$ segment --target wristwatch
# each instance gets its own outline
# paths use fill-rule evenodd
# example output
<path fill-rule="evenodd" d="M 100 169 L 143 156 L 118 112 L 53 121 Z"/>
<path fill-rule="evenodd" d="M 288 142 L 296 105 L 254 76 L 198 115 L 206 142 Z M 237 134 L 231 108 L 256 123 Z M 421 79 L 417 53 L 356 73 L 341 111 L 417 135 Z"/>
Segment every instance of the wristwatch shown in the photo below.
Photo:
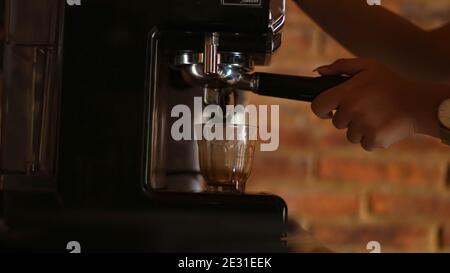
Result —
<path fill-rule="evenodd" d="M 440 105 L 438 109 L 438 118 L 440 125 L 440 136 L 443 143 L 447 145 L 450 145 L 450 99 L 445 99 Z"/>

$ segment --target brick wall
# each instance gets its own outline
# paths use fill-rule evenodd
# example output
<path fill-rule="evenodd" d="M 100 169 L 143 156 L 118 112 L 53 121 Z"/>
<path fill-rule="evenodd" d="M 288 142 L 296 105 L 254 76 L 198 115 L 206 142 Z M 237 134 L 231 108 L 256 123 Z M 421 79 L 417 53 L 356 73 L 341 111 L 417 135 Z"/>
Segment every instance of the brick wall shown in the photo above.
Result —
<path fill-rule="evenodd" d="M 381 242 L 383 251 L 401 252 L 406 251 L 420 251 L 431 252 L 450 251 L 450 177 L 449 170 L 450 148 L 441 145 L 439 141 L 423 137 L 417 137 L 398 144 L 387 150 L 368 153 L 346 141 L 345 132 L 334 129 L 330 122 L 320 120 L 312 115 L 309 104 L 285 100 L 251 96 L 249 102 L 257 104 L 280 104 L 280 149 L 275 152 L 260 152 L 256 153 L 254 169 L 248 185 L 250 191 L 269 192 L 282 196 L 288 202 L 290 218 L 296 220 L 317 239 L 335 251 L 366 252 L 366 243 L 375 240 Z M 352 56 L 325 34 L 306 17 L 295 5 L 288 1 L 288 15 L 283 46 L 273 59 L 271 67 L 263 69 L 272 72 L 305 75 L 312 75 L 312 69 L 320 65 L 329 63 L 338 58 Z M 450 2 L 445 0 L 382 0 L 383 5 L 410 18 L 415 22 L 427 28 L 438 26 L 450 18 Z"/>

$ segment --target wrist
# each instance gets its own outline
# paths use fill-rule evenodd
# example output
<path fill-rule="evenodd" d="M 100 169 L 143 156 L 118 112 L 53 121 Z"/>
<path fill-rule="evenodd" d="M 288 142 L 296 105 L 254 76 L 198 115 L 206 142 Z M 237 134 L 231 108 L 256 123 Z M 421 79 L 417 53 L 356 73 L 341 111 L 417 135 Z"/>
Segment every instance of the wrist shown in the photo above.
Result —
<path fill-rule="evenodd" d="M 416 104 L 414 108 L 422 110 L 417 111 L 416 122 L 416 133 L 422 134 L 430 136 L 437 138 L 441 138 L 441 132 L 442 124 L 439 118 L 439 109 L 442 104 L 445 100 L 450 98 L 450 87 L 445 85 L 433 84 L 425 83 L 427 84 L 421 84 L 420 91 L 425 96 L 418 96 L 416 100 Z"/>

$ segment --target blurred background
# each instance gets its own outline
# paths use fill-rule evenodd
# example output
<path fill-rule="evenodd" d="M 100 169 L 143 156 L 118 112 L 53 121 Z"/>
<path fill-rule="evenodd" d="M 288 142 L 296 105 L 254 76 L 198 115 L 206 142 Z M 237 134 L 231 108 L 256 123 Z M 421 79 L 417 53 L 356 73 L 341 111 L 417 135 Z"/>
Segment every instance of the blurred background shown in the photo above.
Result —
<path fill-rule="evenodd" d="M 285 100 L 250 96 L 250 104 L 280 104 L 280 148 L 275 152 L 258 152 L 255 157 L 254 169 L 248 184 L 249 191 L 276 193 L 284 198 L 288 204 L 290 217 L 311 233 L 313 237 L 335 252 L 368 252 L 365 247 L 369 241 L 380 241 L 383 252 L 439 252 L 450 251 L 450 148 L 443 145 L 439 141 L 424 137 L 417 137 L 400 143 L 387 150 L 368 153 L 358 146 L 349 144 L 346 139 L 345 132 L 336 130 L 329 121 L 321 121 L 311 113 L 309 104 Z M 321 65 L 330 63 L 339 58 L 352 56 L 319 28 L 291 1 L 287 1 L 287 20 L 284 32 L 283 46 L 274 57 L 268 71 L 300 75 L 313 75 L 312 70 Z M 450 21 L 450 0 L 382 0 L 382 5 L 406 17 L 426 29 L 437 27 Z M 297 238 L 291 238 L 295 246 Z"/>
<path fill-rule="evenodd" d="M 290 218 L 296 221 L 314 237 L 332 250 L 338 252 L 367 252 L 366 246 L 369 241 L 380 241 L 383 252 L 450 252 L 450 148 L 443 145 L 437 140 L 424 137 L 417 137 L 400 143 L 386 150 L 367 153 L 361 147 L 347 143 L 345 132 L 336 130 L 329 121 L 321 121 L 311 113 L 309 104 L 292 101 L 254 96 L 249 96 L 250 104 L 280 104 L 280 148 L 275 152 L 256 152 L 253 172 L 248 183 L 248 191 L 274 193 L 284 198 L 288 205 Z M 266 71 L 298 75 L 313 75 L 312 70 L 321 65 L 330 63 L 339 58 L 352 57 L 349 53 L 317 27 L 291 0 L 287 0 L 287 19 L 282 47 L 273 58 L 272 64 Z M 382 0 L 382 5 L 410 19 L 415 23 L 427 29 L 437 27 L 450 21 L 450 0 Z M 302 238 L 290 238 L 293 245 L 302 245 Z M 4 34 L 0 26 L 0 41 L 4 40 Z"/>

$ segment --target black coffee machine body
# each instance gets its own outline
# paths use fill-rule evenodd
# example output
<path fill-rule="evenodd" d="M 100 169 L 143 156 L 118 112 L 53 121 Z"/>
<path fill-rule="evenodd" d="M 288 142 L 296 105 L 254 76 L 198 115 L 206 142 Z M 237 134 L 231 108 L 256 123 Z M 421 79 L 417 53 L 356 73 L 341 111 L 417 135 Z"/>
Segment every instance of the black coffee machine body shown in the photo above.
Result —
<path fill-rule="evenodd" d="M 66 0 L 6 0 L 2 7 L 6 33 L 4 46 L 0 160 L 1 174 L 0 186 L 2 226 L 0 240 L 5 250 L 66 251 L 65 244 L 72 240 L 81 240 L 85 251 L 285 251 L 284 237 L 287 209 L 283 199 L 272 195 L 223 194 L 205 192 L 198 164 L 195 141 L 174 141 L 170 136 L 170 128 L 174 121 L 169 112 L 174 105 L 183 104 L 193 107 L 194 97 L 205 97 L 209 91 L 205 85 L 188 85 L 179 66 L 208 62 L 220 55 L 221 62 L 248 71 L 256 65 L 268 65 L 272 55 L 281 44 L 281 29 L 284 22 L 284 0 L 198 0 L 194 1 L 178 0 L 152 1 L 130 0 Z M 236 89 L 235 100 L 240 102 L 242 95 Z M 216 36 L 220 37 L 220 43 L 210 43 Z"/>

